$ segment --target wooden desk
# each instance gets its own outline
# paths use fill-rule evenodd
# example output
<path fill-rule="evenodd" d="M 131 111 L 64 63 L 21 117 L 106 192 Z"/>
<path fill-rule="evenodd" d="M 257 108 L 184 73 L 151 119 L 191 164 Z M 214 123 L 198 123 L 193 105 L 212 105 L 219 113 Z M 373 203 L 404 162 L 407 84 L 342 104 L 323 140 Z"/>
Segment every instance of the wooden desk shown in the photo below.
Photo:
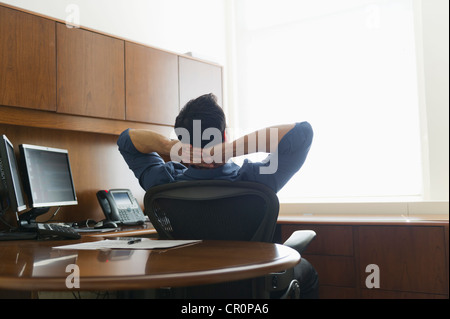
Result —
<path fill-rule="evenodd" d="M 145 225 L 137 226 L 122 226 L 112 231 L 104 232 L 98 231 L 100 232 L 89 232 L 81 233 L 83 236 L 99 238 L 103 238 L 126 237 L 144 237 L 157 238 L 158 236 L 157 232 L 153 226 L 149 221 L 143 224 Z"/>
<path fill-rule="evenodd" d="M 288 247 L 269 243 L 247 242 L 205 241 L 188 246 L 163 250 L 120 250 L 98 251 L 55 250 L 51 247 L 67 244 L 72 244 L 81 241 L 12 241 L 8 242 L 0 242 L 0 290 L 39 291 L 68 291 L 65 281 L 70 273 L 65 271 L 68 264 L 78 264 L 80 271 L 80 290 L 129 290 L 168 287 L 176 287 L 217 283 L 258 277 L 266 274 L 291 268 L 299 262 L 300 256 L 296 251 Z M 83 237 L 82 241 L 99 240 L 98 238 Z"/>

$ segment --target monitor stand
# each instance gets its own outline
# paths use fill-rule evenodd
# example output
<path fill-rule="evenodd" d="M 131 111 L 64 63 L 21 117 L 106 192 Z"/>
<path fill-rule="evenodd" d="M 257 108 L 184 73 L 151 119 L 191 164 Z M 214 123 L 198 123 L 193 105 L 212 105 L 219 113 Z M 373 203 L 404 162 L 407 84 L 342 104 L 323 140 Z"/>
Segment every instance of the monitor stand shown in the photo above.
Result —
<path fill-rule="evenodd" d="M 13 229 L 2 231 L 0 233 L 0 241 L 5 241 L 26 240 L 33 240 L 38 238 L 37 227 L 37 226 L 33 228 L 31 223 L 26 223 L 30 226 L 27 228 L 21 227 L 20 219 L 18 217 L 17 219 L 19 227 L 17 229 Z M 16 218 L 17 216 L 17 211 L 16 213 Z"/>
<path fill-rule="evenodd" d="M 45 207 L 43 208 L 33 208 L 17 217 L 17 211 L 16 213 L 18 228 L 14 230 L 0 232 L 0 241 L 21 240 L 32 240 L 38 238 L 37 225 L 36 218 L 45 213 L 49 211 L 49 207 Z"/>
<path fill-rule="evenodd" d="M 49 211 L 50 207 L 43 207 L 41 208 L 33 208 L 30 210 L 20 215 L 18 219 L 19 230 L 24 231 L 36 231 L 37 229 L 37 225 L 36 218 L 41 215 L 46 213 Z"/>

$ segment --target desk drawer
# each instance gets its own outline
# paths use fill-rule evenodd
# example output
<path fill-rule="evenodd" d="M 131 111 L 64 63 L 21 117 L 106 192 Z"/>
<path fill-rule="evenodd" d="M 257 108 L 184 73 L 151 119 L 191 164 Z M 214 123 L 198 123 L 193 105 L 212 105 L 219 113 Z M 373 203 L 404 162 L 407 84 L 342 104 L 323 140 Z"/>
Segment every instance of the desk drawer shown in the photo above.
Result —
<path fill-rule="evenodd" d="M 360 270 L 363 274 L 360 279 L 360 287 L 365 289 L 365 278 L 367 274 L 363 273 L 367 264 L 378 264 L 380 275 L 380 290 L 411 292 L 448 295 L 448 280 L 447 275 L 448 267 L 446 261 L 445 236 L 443 227 L 401 226 L 360 226 L 358 233 L 358 239 L 360 254 L 359 263 Z"/>
<path fill-rule="evenodd" d="M 345 256 L 330 256 L 310 255 L 304 254 L 302 257 L 309 261 L 313 265 L 317 272 L 319 276 L 320 285 L 334 286 L 345 287 L 355 287 L 356 280 L 354 258 Z"/>

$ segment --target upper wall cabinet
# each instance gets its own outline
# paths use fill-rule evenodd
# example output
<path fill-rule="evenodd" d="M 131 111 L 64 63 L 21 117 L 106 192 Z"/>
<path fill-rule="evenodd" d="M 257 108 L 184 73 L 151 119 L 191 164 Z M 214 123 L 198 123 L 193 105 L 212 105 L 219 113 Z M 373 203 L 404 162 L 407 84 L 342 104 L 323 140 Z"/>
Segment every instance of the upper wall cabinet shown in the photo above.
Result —
<path fill-rule="evenodd" d="M 55 22 L 15 10 L 0 6 L 0 105 L 9 106 L 14 106 L 54 111 L 56 107 L 56 66 L 55 43 Z"/>
<path fill-rule="evenodd" d="M 216 64 L 190 57 L 154 48 L 85 28 L 69 28 L 63 21 L 36 15 L 0 4 L 0 106 L 6 106 L 51 111 L 44 115 L 55 119 L 55 125 L 50 119 L 45 122 L 46 127 L 62 127 L 57 121 L 63 118 L 74 123 L 108 123 L 110 132 L 117 132 L 116 125 L 129 125 L 118 121 L 130 121 L 139 126 L 154 126 L 158 128 L 173 125 L 180 109 L 190 100 L 208 93 L 213 93 L 217 96 L 219 105 L 223 106 L 222 67 Z M 31 117 L 38 117 L 34 111 L 15 108 L 8 108 L 16 114 L 26 114 Z M 81 124 L 82 130 L 98 131 L 94 124 Z M 35 125 L 41 125 L 41 119 L 35 119 Z M 23 122 L 14 119 L 15 124 Z"/>
<path fill-rule="evenodd" d="M 75 28 L 69 28 L 62 24 L 57 22 L 57 112 L 105 118 L 125 120 L 124 47 L 124 41 L 89 31 Z"/>
<path fill-rule="evenodd" d="M 132 43 L 126 42 L 125 46 L 126 68 L 126 120 L 146 122 L 156 124 L 173 125 L 178 112 L 178 55 Z"/>
<path fill-rule="evenodd" d="M 198 97 L 204 94 L 212 93 L 216 95 L 220 106 L 223 106 L 222 79 L 222 68 L 219 66 L 179 56 L 179 60 L 180 104 L 180 109 L 190 100 Z"/>

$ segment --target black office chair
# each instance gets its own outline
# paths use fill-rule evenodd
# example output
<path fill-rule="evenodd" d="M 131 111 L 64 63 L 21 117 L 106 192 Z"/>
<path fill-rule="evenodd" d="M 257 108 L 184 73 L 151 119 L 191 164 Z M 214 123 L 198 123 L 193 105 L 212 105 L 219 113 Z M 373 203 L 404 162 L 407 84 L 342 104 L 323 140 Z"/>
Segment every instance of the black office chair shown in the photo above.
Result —
<path fill-rule="evenodd" d="M 145 212 L 157 231 L 160 239 L 187 239 L 248 241 L 272 242 L 274 236 L 279 210 L 279 201 L 275 192 L 263 184 L 251 182 L 234 182 L 218 180 L 205 180 L 203 181 L 191 181 L 172 183 L 154 187 L 148 190 L 144 199 Z M 249 284 L 249 281 L 219 285 L 213 285 L 208 290 L 206 286 L 186 289 L 190 292 L 186 297 L 205 296 L 210 297 L 215 295 L 222 299 L 225 295 L 216 295 L 219 291 L 225 293 L 232 291 L 233 298 L 237 298 L 237 290 L 241 293 L 240 297 L 244 298 L 255 297 L 268 297 L 276 295 L 281 298 L 290 297 L 299 297 L 299 286 L 293 275 L 293 268 L 285 271 L 267 276 Z M 316 234 L 312 231 L 295 231 L 284 244 L 297 250 L 300 254 L 314 238 Z M 241 287 L 252 287 L 247 290 Z"/>

